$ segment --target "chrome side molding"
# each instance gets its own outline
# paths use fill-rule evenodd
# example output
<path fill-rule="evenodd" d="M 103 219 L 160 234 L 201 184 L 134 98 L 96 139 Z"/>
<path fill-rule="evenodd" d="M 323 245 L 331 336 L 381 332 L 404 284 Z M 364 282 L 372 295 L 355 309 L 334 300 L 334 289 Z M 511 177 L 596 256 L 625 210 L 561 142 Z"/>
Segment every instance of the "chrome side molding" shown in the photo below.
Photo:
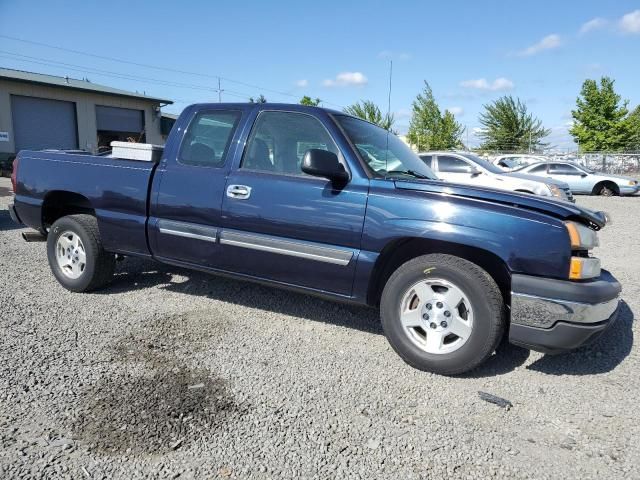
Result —
<path fill-rule="evenodd" d="M 215 243 L 219 241 L 223 245 L 227 245 L 295 257 L 344 266 L 349 264 L 354 255 L 354 250 L 347 248 L 321 245 L 316 243 L 262 234 L 250 233 L 236 230 L 224 229 L 185 222 L 161 219 L 157 223 L 160 233 Z"/>
<path fill-rule="evenodd" d="M 267 235 L 248 233 L 232 230 L 223 229 L 220 235 L 220 243 L 233 246 L 302 258 L 344 266 L 348 265 L 354 254 L 352 250 L 344 248 L 322 246 L 308 242 L 286 239 Z"/>
<path fill-rule="evenodd" d="M 215 227 L 206 226 L 185 222 L 162 219 L 158 221 L 158 228 L 161 233 L 188 238 L 197 239 L 214 243 L 217 242 L 219 229 Z"/>

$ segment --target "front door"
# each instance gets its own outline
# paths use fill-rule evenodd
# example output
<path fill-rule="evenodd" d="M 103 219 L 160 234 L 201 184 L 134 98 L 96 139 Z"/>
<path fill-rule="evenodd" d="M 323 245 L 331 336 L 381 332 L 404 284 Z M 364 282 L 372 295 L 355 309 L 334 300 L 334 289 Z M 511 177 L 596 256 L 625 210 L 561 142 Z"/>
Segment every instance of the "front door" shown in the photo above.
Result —
<path fill-rule="evenodd" d="M 302 158 L 308 149 L 327 149 L 342 158 L 337 146 L 324 124 L 317 118 L 309 114 L 283 111 L 263 111 L 258 115 L 251 132 L 239 167 L 230 173 L 223 202 L 223 228 L 220 235 L 222 268 L 246 275 L 344 295 L 351 295 L 356 262 L 359 251 L 369 182 L 361 179 L 353 180 L 345 186 L 335 187 L 329 180 L 304 174 L 300 168 Z"/>

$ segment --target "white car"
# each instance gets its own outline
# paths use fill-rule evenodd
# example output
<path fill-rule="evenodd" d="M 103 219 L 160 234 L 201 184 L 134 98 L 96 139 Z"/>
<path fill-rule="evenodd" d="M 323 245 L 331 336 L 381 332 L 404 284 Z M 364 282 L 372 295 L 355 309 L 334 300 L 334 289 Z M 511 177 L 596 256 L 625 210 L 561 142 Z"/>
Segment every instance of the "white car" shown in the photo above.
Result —
<path fill-rule="evenodd" d="M 531 175 L 504 172 L 500 168 L 470 152 L 426 152 L 418 154 L 423 161 L 434 171 L 439 178 L 455 183 L 487 187 L 511 191 L 554 197 L 561 200 L 574 202 L 573 196 L 569 187 L 565 182 L 549 179 L 544 179 Z"/>
<path fill-rule="evenodd" d="M 500 155 L 489 160 L 504 171 L 510 172 L 533 164 L 548 161 L 543 157 L 534 155 L 522 154 L 507 154 L 503 155 Z"/>

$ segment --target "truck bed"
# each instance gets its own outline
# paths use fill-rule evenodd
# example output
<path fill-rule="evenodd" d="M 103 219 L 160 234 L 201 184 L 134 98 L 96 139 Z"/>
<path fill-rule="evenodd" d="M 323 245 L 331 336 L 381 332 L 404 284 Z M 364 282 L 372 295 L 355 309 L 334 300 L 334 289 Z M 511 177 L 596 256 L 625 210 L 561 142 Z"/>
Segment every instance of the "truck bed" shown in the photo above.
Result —
<path fill-rule="evenodd" d="M 41 208 L 46 203 L 48 208 L 55 208 L 55 198 L 59 196 L 72 195 L 86 199 L 96 213 L 104 246 L 111 251 L 126 253 L 149 254 L 146 235 L 147 204 L 149 188 L 157 163 L 91 155 L 44 151 L 21 151 L 18 156 L 18 171 L 17 180 L 21 187 L 15 199 L 16 209 L 23 223 L 42 231 L 46 226 L 46 211 Z"/>

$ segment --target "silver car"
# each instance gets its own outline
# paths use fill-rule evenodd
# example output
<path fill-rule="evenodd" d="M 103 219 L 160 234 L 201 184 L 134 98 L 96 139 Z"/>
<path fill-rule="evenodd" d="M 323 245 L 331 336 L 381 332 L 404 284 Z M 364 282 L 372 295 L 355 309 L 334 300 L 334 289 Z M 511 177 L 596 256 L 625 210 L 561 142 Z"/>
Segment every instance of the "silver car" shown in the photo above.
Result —
<path fill-rule="evenodd" d="M 442 152 L 424 152 L 417 155 L 435 172 L 438 177 L 449 182 L 494 188 L 498 189 L 553 197 L 563 200 L 574 201 L 572 194 L 568 185 L 564 182 L 551 179 L 542 179 L 535 176 L 516 173 L 507 173 L 491 163 L 470 152 L 440 151 Z"/>
<path fill-rule="evenodd" d="M 588 168 L 572 162 L 543 162 L 526 166 L 518 170 L 517 173 L 533 175 L 566 182 L 574 193 L 581 194 L 610 196 L 617 195 L 632 195 L 640 191 L 640 186 L 637 180 L 627 177 L 596 172 Z"/>

